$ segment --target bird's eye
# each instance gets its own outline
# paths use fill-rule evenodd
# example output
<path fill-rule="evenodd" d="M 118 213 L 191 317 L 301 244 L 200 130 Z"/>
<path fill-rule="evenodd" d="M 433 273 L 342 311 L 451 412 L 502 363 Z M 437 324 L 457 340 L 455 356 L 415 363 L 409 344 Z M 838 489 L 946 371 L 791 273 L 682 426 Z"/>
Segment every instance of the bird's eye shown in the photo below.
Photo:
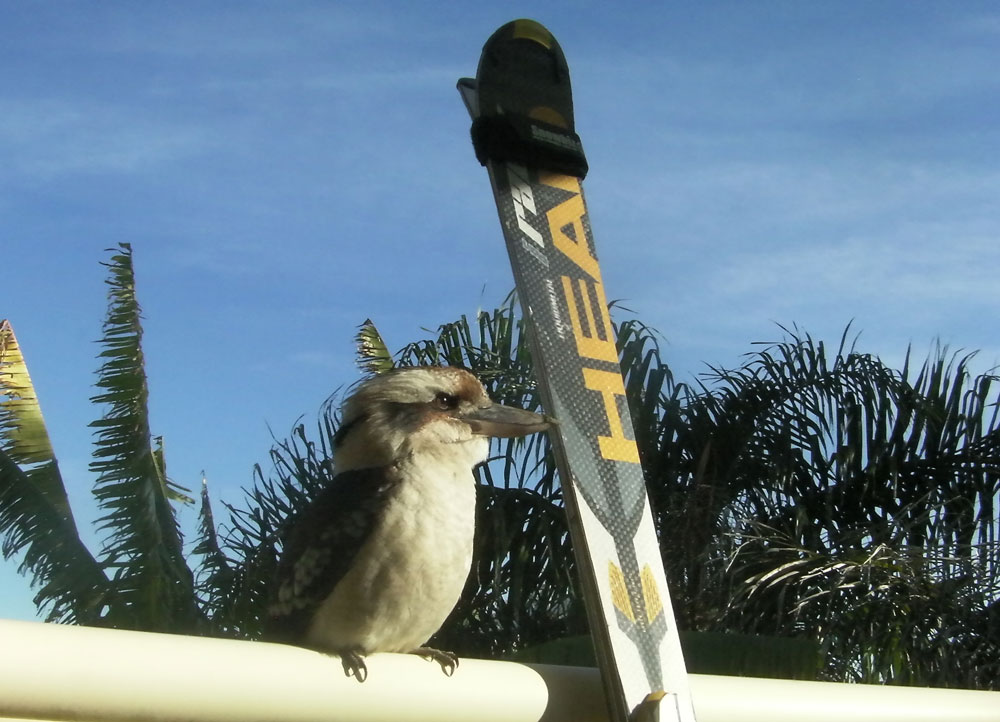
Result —
<path fill-rule="evenodd" d="M 436 394 L 434 401 L 435 406 L 442 410 L 454 410 L 458 405 L 458 399 L 456 396 L 442 392 Z"/>

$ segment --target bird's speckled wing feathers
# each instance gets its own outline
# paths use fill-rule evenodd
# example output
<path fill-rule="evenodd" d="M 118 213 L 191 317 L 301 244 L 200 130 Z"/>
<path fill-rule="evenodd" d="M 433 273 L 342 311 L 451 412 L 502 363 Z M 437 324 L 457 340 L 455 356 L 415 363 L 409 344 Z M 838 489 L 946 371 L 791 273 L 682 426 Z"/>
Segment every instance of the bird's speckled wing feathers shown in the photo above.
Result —
<path fill-rule="evenodd" d="M 388 495 L 392 493 L 397 483 L 376 469 L 361 469 L 339 473 L 318 495 L 294 522 L 284 541 L 284 546 L 271 594 L 265 629 L 265 638 L 275 641 L 302 643 L 314 612 L 350 568 L 355 557 L 369 536 Z"/>

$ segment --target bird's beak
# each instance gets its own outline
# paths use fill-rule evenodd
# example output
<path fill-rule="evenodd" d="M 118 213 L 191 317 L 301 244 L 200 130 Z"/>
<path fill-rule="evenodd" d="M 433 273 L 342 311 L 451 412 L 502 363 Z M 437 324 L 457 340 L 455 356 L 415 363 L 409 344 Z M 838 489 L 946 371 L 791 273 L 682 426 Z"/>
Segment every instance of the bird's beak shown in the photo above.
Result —
<path fill-rule="evenodd" d="M 470 426 L 473 433 L 484 436 L 506 438 L 523 436 L 546 429 L 558 423 L 555 417 L 494 403 L 462 414 L 459 418 Z"/>

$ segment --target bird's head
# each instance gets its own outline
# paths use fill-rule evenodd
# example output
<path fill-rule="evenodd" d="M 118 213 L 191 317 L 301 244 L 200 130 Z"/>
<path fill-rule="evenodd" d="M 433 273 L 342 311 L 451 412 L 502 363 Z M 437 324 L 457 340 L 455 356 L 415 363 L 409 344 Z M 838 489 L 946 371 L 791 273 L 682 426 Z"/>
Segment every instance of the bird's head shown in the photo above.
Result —
<path fill-rule="evenodd" d="M 363 382 L 346 401 L 342 410 L 342 422 L 334 441 L 334 459 L 337 472 L 390 464 L 405 454 L 433 449 L 466 453 L 472 466 L 486 458 L 489 437 L 516 437 L 547 429 L 556 422 L 552 417 L 494 403 L 479 380 L 466 370 L 454 367 L 408 367 L 384 373 Z"/>

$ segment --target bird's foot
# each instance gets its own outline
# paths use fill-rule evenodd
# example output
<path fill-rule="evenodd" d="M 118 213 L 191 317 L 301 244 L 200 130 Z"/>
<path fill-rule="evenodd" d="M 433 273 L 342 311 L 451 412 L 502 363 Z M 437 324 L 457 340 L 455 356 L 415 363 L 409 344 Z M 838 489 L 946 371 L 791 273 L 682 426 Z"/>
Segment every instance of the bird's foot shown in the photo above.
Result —
<path fill-rule="evenodd" d="M 444 651 L 425 646 L 414 648 L 410 653 L 420 656 L 426 659 L 436 661 L 441 667 L 443 672 L 448 676 L 452 676 L 459 663 L 459 659 L 455 653 L 448 651 Z"/>
<path fill-rule="evenodd" d="M 355 677 L 358 682 L 364 682 L 367 677 L 367 668 L 363 655 L 354 649 L 340 651 L 340 655 L 345 675 Z"/>

